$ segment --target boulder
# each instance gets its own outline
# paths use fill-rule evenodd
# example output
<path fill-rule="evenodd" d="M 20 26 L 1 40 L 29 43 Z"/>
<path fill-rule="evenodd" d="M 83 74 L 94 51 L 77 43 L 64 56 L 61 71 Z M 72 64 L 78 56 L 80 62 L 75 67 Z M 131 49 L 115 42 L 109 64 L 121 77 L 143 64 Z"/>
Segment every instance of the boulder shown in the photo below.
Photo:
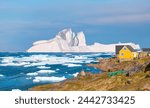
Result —
<path fill-rule="evenodd" d="M 141 89 L 145 91 L 150 91 L 150 84 L 148 84 L 144 85 L 145 86 Z"/>

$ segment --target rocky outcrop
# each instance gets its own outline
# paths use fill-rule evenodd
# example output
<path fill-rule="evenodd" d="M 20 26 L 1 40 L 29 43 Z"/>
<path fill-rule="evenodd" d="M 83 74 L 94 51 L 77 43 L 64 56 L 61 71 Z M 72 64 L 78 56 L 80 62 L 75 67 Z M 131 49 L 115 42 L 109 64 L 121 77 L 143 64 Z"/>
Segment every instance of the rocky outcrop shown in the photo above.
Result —
<path fill-rule="evenodd" d="M 133 91 L 146 90 L 150 91 L 150 78 L 146 78 L 145 76 L 150 75 L 150 73 L 138 72 L 140 73 L 135 73 L 134 75 L 127 77 L 124 75 L 114 76 L 110 78 L 111 77 L 108 77 L 107 73 L 99 74 L 93 74 L 80 77 L 82 76 L 80 76 L 72 79 L 66 80 L 66 81 L 54 84 L 50 84 L 38 86 L 34 87 L 28 90 L 35 91 L 100 91 Z"/>
<path fill-rule="evenodd" d="M 79 78 L 80 77 L 92 76 L 93 74 L 90 72 L 85 72 L 83 69 L 78 75 L 77 77 Z"/>
<path fill-rule="evenodd" d="M 94 45 L 88 45 L 86 44 L 86 40 L 85 36 L 83 32 L 80 32 L 76 34 L 70 29 L 65 29 L 61 31 L 52 39 L 48 40 L 43 40 L 35 42 L 34 42 L 32 47 L 27 50 L 27 52 L 115 52 L 115 46 L 118 45 L 130 45 L 135 49 L 140 49 L 140 46 L 133 43 L 123 43 L 113 44 L 109 44 L 107 45 L 98 43 L 94 43 Z"/>
<path fill-rule="evenodd" d="M 88 66 L 92 66 L 97 68 L 103 71 L 104 72 L 114 72 L 120 70 L 124 70 L 125 72 L 125 74 L 131 75 L 137 72 L 143 71 L 144 72 L 150 71 L 150 59 L 149 57 L 147 58 L 143 58 L 135 60 L 120 62 L 119 61 L 117 58 L 104 59 L 100 59 L 98 64 L 88 64 Z"/>
<path fill-rule="evenodd" d="M 142 89 L 144 91 L 150 91 L 150 84 L 145 84 Z"/>

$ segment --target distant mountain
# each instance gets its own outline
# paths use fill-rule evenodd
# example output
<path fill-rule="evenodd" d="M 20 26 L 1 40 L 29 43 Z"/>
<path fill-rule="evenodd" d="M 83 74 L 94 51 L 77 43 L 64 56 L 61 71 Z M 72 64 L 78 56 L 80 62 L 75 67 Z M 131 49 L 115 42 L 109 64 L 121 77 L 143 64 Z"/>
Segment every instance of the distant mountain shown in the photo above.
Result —
<path fill-rule="evenodd" d="M 83 32 L 80 32 L 76 34 L 70 29 L 65 29 L 61 31 L 55 36 L 55 38 L 48 40 L 43 40 L 35 42 L 34 42 L 32 47 L 27 50 L 27 52 L 115 52 L 115 46 L 118 45 L 130 45 L 134 48 L 136 49 L 140 49 L 140 46 L 138 44 L 130 43 L 126 43 L 110 44 L 105 44 L 95 43 L 92 45 L 87 45 L 86 42 L 85 36 Z"/>

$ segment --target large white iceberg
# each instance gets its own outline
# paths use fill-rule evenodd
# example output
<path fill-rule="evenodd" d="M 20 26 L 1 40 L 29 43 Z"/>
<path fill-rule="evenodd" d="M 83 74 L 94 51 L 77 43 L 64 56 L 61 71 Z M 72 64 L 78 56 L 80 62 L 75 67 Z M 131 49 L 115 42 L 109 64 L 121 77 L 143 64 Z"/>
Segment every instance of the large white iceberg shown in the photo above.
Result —
<path fill-rule="evenodd" d="M 95 43 L 92 45 L 87 45 L 86 42 L 85 36 L 83 32 L 80 32 L 76 34 L 70 29 L 65 29 L 61 31 L 55 36 L 55 38 L 48 40 L 43 40 L 35 42 L 34 42 L 32 47 L 27 50 L 27 52 L 115 52 L 115 46 L 118 45 L 130 45 L 135 49 L 140 49 L 140 46 L 138 44 L 130 43 L 126 43 L 110 44 L 105 44 Z"/>

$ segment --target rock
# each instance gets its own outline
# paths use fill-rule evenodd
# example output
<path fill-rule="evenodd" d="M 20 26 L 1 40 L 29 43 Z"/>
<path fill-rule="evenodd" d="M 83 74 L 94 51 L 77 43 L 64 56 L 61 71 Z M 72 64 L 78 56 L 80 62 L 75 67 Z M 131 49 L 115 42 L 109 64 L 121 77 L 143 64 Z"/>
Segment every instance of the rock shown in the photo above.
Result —
<path fill-rule="evenodd" d="M 146 75 L 145 78 L 150 78 L 150 75 Z"/>
<path fill-rule="evenodd" d="M 145 91 L 150 91 L 150 84 L 148 84 L 144 85 L 145 86 L 141 89 Z"/>
<path fill-rule="evenodd" d="M 90 72 L 86 72 L 86 76 L 91 76 L 94 75 Z"/>
<path fill-rule="evenodd" d="M 150 71 L 150 64 L 149 62 L 145 69 L 145 72 Z"/>
<path fill-rule="evenodd" d="M 140 49 L 139 45 L 137 45 L 133 43 L 123 43 L 113 44 L 109 44 L 107 45 L 98 43 L 94 43 L 94 45 L 86 45 L 86 41 L 85 36 L 83 32 L 80 32 L 76 34 L 70 29 L 65 29 L 61 31 L 55 36 L 55 38 L 49 40 L 45 40 L 34 42 L 32 47 L 27 50 L 27 52 L 115 52 L 115 46 L 118 45 L 130 45 L 135 49 Z"/>
<path fill-rule="evenodd" d="M 82 70 L 79 74 L 78 76 L 86 76 L 86 74 L 84 70 Z"/>
<path fill-rule="evenodd" d="M 132 81 L 130 78 L 128 81 L 127 79 L 127 84 L 131 84 L 131 80 Z"/>
<path fill-rule="evenodd" d="M 83 70 L 76 76 L 79 77 L 90 76 L 94 75 L 90 72 L 86 72 Z"/>

